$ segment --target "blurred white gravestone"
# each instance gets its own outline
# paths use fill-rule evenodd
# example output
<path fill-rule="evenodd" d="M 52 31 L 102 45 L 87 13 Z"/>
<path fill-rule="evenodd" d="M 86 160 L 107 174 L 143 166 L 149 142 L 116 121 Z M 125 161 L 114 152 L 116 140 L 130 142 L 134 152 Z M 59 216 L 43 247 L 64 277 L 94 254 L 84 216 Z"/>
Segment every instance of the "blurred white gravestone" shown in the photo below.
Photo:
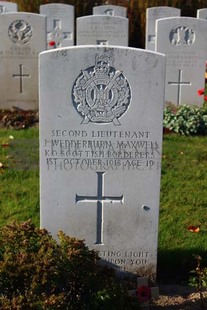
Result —
<path fill-rule="evenodd" d="M 172 103 L 178 106 L 181 105 L 202 105 L 203 101 L 203 98 L 198 96 L 197 91 L 200 89 L 204 88 L 205 64 L 207 53 L 207 21 L 201 19 L 186 17 L 179 17 L 177 18 L 169 18 L 157 20 L 157 32 L 156 51 L 166 54 L 167 60 L 165 95 L 165 99 L 167 103 Z"/>
<path fill-rule="evenodd" d="M 155 27 L 157 18 L 158 19 L 165 18 L 169 17 L 180 16 L 180 9 L 165 6 L 161 7 L 157 6 L 159 7 L 152 7 L 147 9 L 146 12 L 146 31 L 145 44 L 145 48 L 149 50 L 155 51 L 155 42 L 156 34 Z"/>
<path fill-rule="evenodd" d="M 17 4 L 12 2 L 2 1 L 0 1 L 0 14 L 12 12 L 17 12 L 18 10 Z"/>
<path fill-rule="evenodd" d="M 197 10 L 197 18 L 203 19 L 207 19 L 207 8 L 205 8 Z"/>
<path fill-rule="evenodd" d="M 99 5 L 101 6 L 97 6 L 93 7 L 93 15 L 105 15 L 116 16 L 127 17 L 127 8 L 122 6 L 112 5 Z"/>
<path fill-rule="evenodd" d="M 46 227 L 55 237 L 59 230 L 63 230 L 66 234 L 85 240 L 89 248 L 97 250 L 105 263 L 109 264 L 119 271 L 155 276 L 157 261 L 157 246 L 162 139 L 162 121 L 164 94 L 165 70 L 165 55 L 132 48 L 87 46 L 66 48 L 41 53 L 40 58 L 40 141 L 41 227 Z"/>
<path fill-rule="evenodd" d="M 96 15 L 91 15 L 89 16 L 81 17 L 77 18 L 77 45 L 111 45 L 124 46 L 128 46 L 128 19 L 123 17 L 116 16 Z"/>
<path fill-rule="evenodd" d="M 40 6 L 40 13 L 47 16 L 47 49 L 54 49 L 54 48 L 70 46 L 74 45 L 74 6 L 66 4 L 55 3 L 53 4 L 46 4 Z"/>
<path fill-rule="evenodd" d="M 46 17 L 38 14 L 26 13 L 7 13 L 0 16 L 0 60 L 1 58 L 0 67 L 0 108 L 11 108 L 14 106 L 27 110 L 34 109 L 38 109 L 38 57 L 40 52 L 46 49 L 46 36 L 45 32 L 46 26 Z"/>

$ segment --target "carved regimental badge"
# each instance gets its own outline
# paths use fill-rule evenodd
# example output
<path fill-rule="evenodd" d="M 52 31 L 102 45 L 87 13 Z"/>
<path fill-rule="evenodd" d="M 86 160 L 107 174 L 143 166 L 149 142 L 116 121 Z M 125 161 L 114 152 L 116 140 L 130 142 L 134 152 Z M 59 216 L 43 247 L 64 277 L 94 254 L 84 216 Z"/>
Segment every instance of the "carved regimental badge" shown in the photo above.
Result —
<path fill-rule="evenodd" d="M 195 34 L 194 30 L 189 28 L 185 26 L 179 26 L 171 30 L 170 35 L 170 40 L 171 44 L 178 46 L 179 45 L 192 45 L 195 41 Z"/>
<path fill-rule="evenodd" d="M 121 71 L 117 70 L 110 65 L 110 57 L 105 55 L 96 55 L 95 66 L 94 66 L 82 71 L 74 83 L 72 91 L 73 103 L 77 111 L 84 119 L 82 123 L 88 124 L 88 122 L 99 123 L 108 123 L 112 122 L 116 125 L 120 125 L 119 118 L 125 113 L 129 106 L 131 97 L 131 92 L 129 84 L 126 78 Z"/>
<path fill-rule="evenodd" d="M 31 27 L 26 21 L 22 20 L 17 20 L 13 22 L 12 22 L 9 27 L 8 32 L 9 37 L 13 43 L 20 44 L 18 45 L 23 45 L 30 41 L 30 40 L 32 36 L 32 29 Z"/>

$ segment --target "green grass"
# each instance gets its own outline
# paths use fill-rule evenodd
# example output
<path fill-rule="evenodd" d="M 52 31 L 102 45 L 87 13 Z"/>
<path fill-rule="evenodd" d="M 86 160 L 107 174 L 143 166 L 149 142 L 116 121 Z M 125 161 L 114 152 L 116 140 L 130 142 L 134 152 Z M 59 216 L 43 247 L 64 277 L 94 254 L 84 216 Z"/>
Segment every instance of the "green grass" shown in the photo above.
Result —
<path fill-rule="evenodd" d="M 193 254 L 200 254 L 204 259 L 204 263 L 207 265 L 207 224 L 207 137 L 189 137 L 174 135 L 164 135 L 160 208 L 159 240 L 158 257 L 158 279 L 163 280 L 171 278 L 178 281 L 188 277 L 189 271 L 195 267 L 196 262 L 193 258 Z M 0 227 L 14 220 L 23 221 L 27 220 L 31 218 L 35 225 L 39 226 L 39 175 L 38 152 L 38 129 L 29 129 L 20 131 L 0 129 L 0 162 L 5 167 L 0 169 Z M 199 233 L 191 233 L 187 227 L 192 225 L 201 227 Z M 11 135 L 15 139 L 9 139 Z"/>
<path fill-rule="evenodd" d="M 0 129 L 0 162 L 3 166 L 0 170 L 0 226 L 2 226 L 12 221 L 12 220 L 23 221 L 27 220 L 31 218 L 35 225 L 39 225 L 39 175 L 38 152 L 38 129 L 31 129 L 23 131 L 5 130 Z M 13 139 L 10 139 L 12 135 Z"/>
<path fill-rule="evenodd" d="M 178 280 L 183 277 L 187 277 L 189 270 L 194 268 L 196 263 L 193 255 L 201 254 L 206 264 L 207 244 L 207 157 L 207 137 L 189 137 L 174 135 L 165 135 L 163 143 L 163 152 L 162 171 L 161 188 L 160 211 L 159 240 L 158 258 L 159 258 L 158 272 L 161 278 L 172 278 Z M 197 234 L 187 230 L 190 225 L 196 226 L 200 226 L 200 230 Z"/>

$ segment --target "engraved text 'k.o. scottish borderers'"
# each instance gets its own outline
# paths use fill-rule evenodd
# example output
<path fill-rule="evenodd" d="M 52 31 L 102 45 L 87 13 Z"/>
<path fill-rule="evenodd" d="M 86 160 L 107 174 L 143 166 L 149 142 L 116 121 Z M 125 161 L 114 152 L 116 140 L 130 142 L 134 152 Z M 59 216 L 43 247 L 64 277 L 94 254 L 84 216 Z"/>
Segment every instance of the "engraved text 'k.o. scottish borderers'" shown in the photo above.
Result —
<path fill-rule="evenodd" d="M 120 125 L 119 119 L 127 110 L 129 106 L 131 97 L 131 92 L 129 84 L 126 78 L 121 71 L 117 70 L 110 65 L 110 57 L 105 55 L 96 55 L 95 66 L 94 66 L 82 71 L 74 83 L 72 92 L 73 104 L 78 112 L 84 119 L 82 123 L 87 124 L 88 122 L 99 123 L 108 123 L 112 122 L 116 125 Z"/>

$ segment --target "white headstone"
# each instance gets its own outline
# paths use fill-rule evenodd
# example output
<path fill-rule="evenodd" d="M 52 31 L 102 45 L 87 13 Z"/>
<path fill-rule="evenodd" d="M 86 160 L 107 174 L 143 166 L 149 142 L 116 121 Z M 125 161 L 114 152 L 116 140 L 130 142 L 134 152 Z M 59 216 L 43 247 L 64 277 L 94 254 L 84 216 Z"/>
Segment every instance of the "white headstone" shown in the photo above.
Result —
<path fill-rule="evenodd" d="M 197 18 L 203 19 L 207 19 L 207 8 L 205 8 L 197 10 Z"/>
<path fill-rule="evenodd" d="M 118 270 L 140 274 L 144 273 L 152 275 L 156 274 L 158 222 L 160 182 L 160 171 L 162 140 L 162 121 L 164 94 L 165 56 L 160 54 L 131 48 L 91 46 L 87 47 L 82 46 L 55 50 L 41 53 L 40 58 L 40 153 L 41 203 L 41 227 L 45 227 L 55 236 L 60 229 L 69 235 L 85 240 L 89 247 L 98 251 L 103 260 Z"/>
<path fill-rule="evenodd" d="M 127 17 L 127 8 L 122 6 L 112 5 L 99 5 L 101 6 L 97 6 L 93 7 L 93 15 L 105 15 L 116 16 Z"/>
<path fill-rule="evenodd" d="M 156 35 L 155 28 L 155 24 L 157 19 L 165 18 L 169 17 L 180 16 L 180 9 L 165 6 L 161 7 L 157 6 L 159 7 L 152 7 L 147 9 L 146 12 L 146 31 L 145 44 L 145 48 L 149 50 L 155 51 L 155 39 Z"/>
<path fill-rule="evenodd" d="M 157 20 L 157 34 L 156 51 L 166 54 L 167 60 L 165 96 L 166 101 L 178 105 L 202 105 L 203 101 L 203 98 L 198 96 L 197 91 L 200 89 L 204 88 L 205 64 L 207 53 L 207 20 L 187 17 L 179 17 L 177 18 L 169 18 Z"/>
<path fill-rule="evenodd" d="M 115 16 L 93 15 L 87 16 L 77 18 L 77 45 L 111 45 L 124 46 L 128 46 L 128 19 L 123 17 Z"/>
<path fill-rule="evenodd" d="M 40 5 L 40 13 L 47 16 L 47 49 L 52 49 L 60 47 L 73 46 L 74 44 L 74 6 L 70 5 L 57 3 L 51 4 Z"/>
<path fill-rule="evenodd" d="M 2 1 L 0 1 L 0 14 L 12 12 L 17 12 L 18 10 L 17 4 L 12 2 Z"/>
<path fill-rule="evenodd" d="M 46 17 L 38 14 L 26 13 L 6 13 L 1 15 L 0 20 L 0 95 L 0 108 L 11 108 L 14 106 L 27 110 L 34 109 L 38 109 L 38 57 L 40 52 L 46 49 L 46 37 L 45 33 L 46 25 Z"/>

